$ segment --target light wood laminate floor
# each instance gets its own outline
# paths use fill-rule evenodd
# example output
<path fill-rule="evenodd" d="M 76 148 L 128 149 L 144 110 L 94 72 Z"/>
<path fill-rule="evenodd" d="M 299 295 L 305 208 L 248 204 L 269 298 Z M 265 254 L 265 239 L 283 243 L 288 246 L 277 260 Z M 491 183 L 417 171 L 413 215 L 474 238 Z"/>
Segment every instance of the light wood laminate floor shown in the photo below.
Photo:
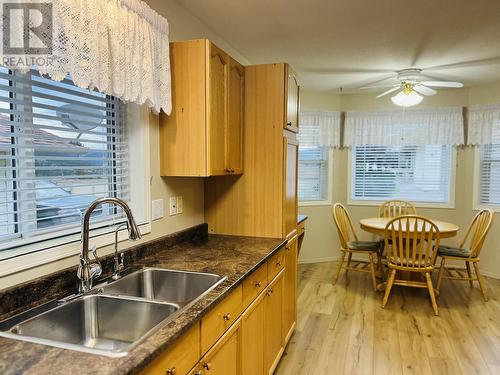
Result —
<path fill-rule="evenodd" d="M 394 286 L 385 310 L 381 308 L 382 294 L 373 292 L 368 274 L 350 272 L 347 281 L 343 270 L 337 286 L 330 284 L 336 267 L 336 262 L 299 265 L 298 312 L 297 328 L 275 373 L 279 375 L 354 374 L 415 374 L 452 375 L 465 374 L 500 374 L 500 281 L 485 277 L 490 301 L 485 303 L 478 288 L 470 289 L 468 282 L 444 280 L 438 301 L 440 316 L 434 316 L 426 290 Z"/>

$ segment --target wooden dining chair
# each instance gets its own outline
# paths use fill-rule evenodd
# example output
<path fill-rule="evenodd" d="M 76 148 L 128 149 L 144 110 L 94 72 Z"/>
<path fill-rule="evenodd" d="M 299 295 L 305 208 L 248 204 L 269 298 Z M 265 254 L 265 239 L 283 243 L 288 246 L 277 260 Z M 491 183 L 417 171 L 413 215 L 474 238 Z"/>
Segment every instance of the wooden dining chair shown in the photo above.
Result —
<path fill-rule="evenodd" d="M 402 200 L 389 200 L 382 203 L 379 208 L 379 217 L 392 218 L 404 215 L 417 215 L 417 211 L 415 206 L 410 202 Z"/>
<path fill-rule="evenodd" d="M 492 224 L 494 214 L 492 210 L 488 209 L 483 209 L 477 213 L 470 224 L 462 241 L 458 247 L 440 246 L 438 251 L 438 255 L 441 259 L 441 265 L 439 270 L 436 289 L 439 291 L 443 279 L 462 280 L 468 280 L 471 287 L 473 287 L 473 281 L 477 280 L 482 294 L 485 301 L 488 301 L 488 299 L 483 281 L 479 269 L 479 255 L 481 251 L 487 234 Z M 465 261 L 466 271 L 466 277 L 460 269 L 445 266 L 447 260 Z M 476 277 L 473 278 L 470 265 L 473 264 Z"/>
<path fill-rule="evenodd" d="M 415 215 L 405 215 L 394 218 L 387 223 L 384 234 L 387 251 L 387 261 L 390 272 L 383 300 L 382 307 L 386 306 L 393 285 L 397 285 L 422 288 L 428 289 L 432 305 L 435 315 L 438 315 L 438 309 L 431 277 L 434 267 L 440 240 L 440 233 L 438 228 L 431 220 L 421 216 Z M 398 271 L 408 272 L 413 274 L 420 273 L 424 279 L 423 281 L 415 280 L 404 280 L 396 277 Z M 389 242 L 392 238 L 392 246 L 389 246 Z"/>
<path fill-rule="evenodd" d="M 348 271 L 366 272 L 370 273 L 374 290 L 377 290 L 375 267 L 373 255 L 377 256 L 378 265 L 381 260 L 381 254 L 383 250 L 383 241 L 359 241 L 353 226 L 351 218 L 346 208 L 341 203 L 336 203 L 333 207 L 332 211 L 333 217 L 338 233 L 341 245 L 341 258 L 339 261 L 335 277 L 332 283 L 335 285 L 339 277 L 341 270 L 345 269 L 347 277 Z M 368 261 L 362 261 L 356 260 L 353 265 L 352 254 L 368 254 Z M 345 259 L 347 254 L 347 265 L 343 266 Z"/>

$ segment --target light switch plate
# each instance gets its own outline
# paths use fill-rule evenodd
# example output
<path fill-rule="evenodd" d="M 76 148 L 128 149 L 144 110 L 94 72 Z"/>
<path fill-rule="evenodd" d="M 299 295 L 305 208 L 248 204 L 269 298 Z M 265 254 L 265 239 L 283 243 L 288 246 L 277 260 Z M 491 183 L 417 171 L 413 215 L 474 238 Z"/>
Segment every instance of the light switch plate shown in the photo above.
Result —
<path fill-rule="evenodd" d="M 164 217 L 164 203 L 163 199 L 152 200 L 152 220 L 156 220 L 160 219 Z"/>
<path fill-rule="evenodd" d="M 170 197 L 169 202 L 169 212 L 170 216 L 176 215 L 177 213 L 177 198 L 175 197 Z"/>
<path fill-rule="evenodd" d="M 177 214 L 181 214 L 183 211 L 183 198 L 182 196 L 178 196 L 177 199 Z"/>

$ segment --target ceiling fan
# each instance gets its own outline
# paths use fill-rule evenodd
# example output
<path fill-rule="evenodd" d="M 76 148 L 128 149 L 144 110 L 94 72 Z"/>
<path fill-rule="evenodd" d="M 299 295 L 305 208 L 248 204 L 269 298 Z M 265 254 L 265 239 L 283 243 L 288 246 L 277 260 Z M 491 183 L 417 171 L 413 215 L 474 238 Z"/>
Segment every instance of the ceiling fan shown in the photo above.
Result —
<path fill-rule="evenodd" d="M 365 86 L 359 89 L 364 89 L 387 88 L 389 89 L 376 96 L 376 99 L 395 92 L 399 92 L 391 98 L 392 102 L 397 105 L 407 107 L 417 105 L 423 100 L 423 96 L 429 96 L 434 95 L 438 92 L 434 88 L 460 88 L 464 86 L 463 83 L 450 81 L 445 81 L 425 80 L 422 74 L 422 69 L 414 68 L 410 68 L 398 71 L 396 71 L 398 83 L 391 85 Z"/>

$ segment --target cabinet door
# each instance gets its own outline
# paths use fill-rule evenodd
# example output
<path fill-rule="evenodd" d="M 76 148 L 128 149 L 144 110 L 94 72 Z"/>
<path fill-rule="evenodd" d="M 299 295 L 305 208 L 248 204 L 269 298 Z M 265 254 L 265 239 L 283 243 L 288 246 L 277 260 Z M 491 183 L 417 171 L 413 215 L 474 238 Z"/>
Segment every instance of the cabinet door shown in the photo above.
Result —
<path fill-rule="evenodd" d="M 296 75 L 291 68 L 287 64 L 286 75 L 287 94 L 286 99 L 286 117 L 287 121 L 284 127 L 294 132 L 298 132 L 299 122 L 299 101 L 300 89 L 298 80 Z"/>
<path fill-rule="evenodd" d="M 226 174 L 225 167 L 225 141 L 228 116 L 228 95 L 229 73 L 229 56 L 222 50 L 213 44 L 209 42 L 208 71 L 208 78 L 207 82 L 208 98 L 207 108 L 208 112 L 208 138 L 207 142 L 208 150 L 208 167 L 209 175 L 217 175 Z"/>
<path fill-rule="evenodd" d="M 283 319 L 283 338 L 286 345 L 292 335 L 296 320 L 297 292 L 297 266 L 298 248 L 297 237 L 295 237 L 289 241 L 285 248 L 285 263 L 284 286 L 284 296 Z"/>
<path fill-rule="evenodd" d="M 204 375 L 241 375 L 241 322 L 239 319 L 209 351 L 200 362 Z"/>
<path fill-rule="evenodd" d="M 284 188 L 284 212 L 283 216 L 284 236 L 289 236 L 297 227 L 298 208 L 297 185 L 298 151 L 298 143 L 291 137 L 284 137 L 284 153 L 285 157 L 284 168 L 285 181 Z"/>
<path fill-rule="evenodd" d="M 243 133 L 244 111 L 244 91 L 245 71 L 243 66 L 230 57 L 229 72 L 229 106 L 228 125 L 226 137 L 226 169 L 229 173 L 240 174 L 243 172 Z"/>
<path fill-rule="evenodd" d="M 283 270 L 267 288 L 265 303 L 265 341 L 264 346 L 265 370 L 265 374 L 272 374 L 278 363 L 283 351 L 284 346 L 282 337 L 283 311 Z"/>
<path fill-rule="evenodd" d="M 265 299 L 266 295 L 265 292 L 258 296 L 254 302 L 249 307 L 242 316 L 242 375 L 263 375 L 265 366 L 264 362 L 265 326 L 265 321 L 266 317 L 265 312 Z"/>

